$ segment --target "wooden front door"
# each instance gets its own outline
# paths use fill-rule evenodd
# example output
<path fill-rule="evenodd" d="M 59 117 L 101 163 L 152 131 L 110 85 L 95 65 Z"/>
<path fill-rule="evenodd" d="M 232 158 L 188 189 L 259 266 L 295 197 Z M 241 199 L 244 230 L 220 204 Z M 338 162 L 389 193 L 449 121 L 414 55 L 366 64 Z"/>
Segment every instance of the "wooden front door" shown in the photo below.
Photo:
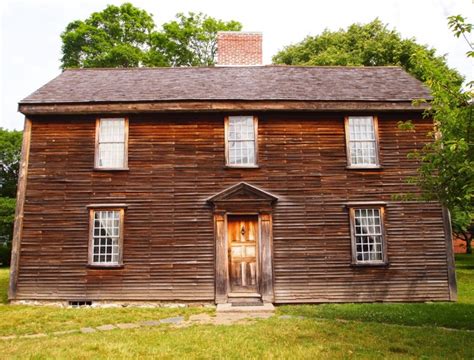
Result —
<path fill-rule="evenodd" d="M 230 292 L 237 293 L 245 292 L 256 293 L 258 290 L 258 269 L 257 264 L 258 260 L 257 256 L 258 252 L 258 216 L 233 216 L 229 215 L 227 220 L 228 224 L 229 274 Z"/>

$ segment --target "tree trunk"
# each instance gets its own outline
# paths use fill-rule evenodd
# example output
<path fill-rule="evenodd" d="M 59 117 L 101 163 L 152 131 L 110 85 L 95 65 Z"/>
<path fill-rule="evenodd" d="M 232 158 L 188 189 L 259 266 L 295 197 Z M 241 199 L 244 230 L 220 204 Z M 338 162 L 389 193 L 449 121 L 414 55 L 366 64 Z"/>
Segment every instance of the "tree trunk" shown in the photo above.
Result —
<path fill-rule="evenodd" d="M 474 225 L 472 225 L 468 228 L 468 232 L 465 234 L 466 246 L 466 254 L 472 254 L 472 240 L 474 236 Z"/>

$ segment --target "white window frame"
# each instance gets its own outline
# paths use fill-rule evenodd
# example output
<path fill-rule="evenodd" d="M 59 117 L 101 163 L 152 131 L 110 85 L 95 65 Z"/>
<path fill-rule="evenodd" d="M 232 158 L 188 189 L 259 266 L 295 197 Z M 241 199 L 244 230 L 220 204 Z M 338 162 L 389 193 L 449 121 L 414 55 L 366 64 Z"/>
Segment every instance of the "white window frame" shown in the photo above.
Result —
<path fill-rule="evenodd" d="M 385 209 L 383 206 L 373 205 L 362 205 L 353 206 L 349 207 L 350 228 L 351 234 L 352 260 L 352 265 L 384 265 L 388 263 L 387 252 L 387 246 L 385 230 Z M 380 224 L 376 225 L 368 225 L 375 227 L 375 231 L 369 231 L 365 237 L 380 236 L 381 255 L 381 259 L 370 259 L 365 260 L 358 257 L 359 253 L 357 250 L 358 240 L 359 235 L 357 231 L 357 226 L 361 227 L 361 225 L 357 225 L 356 216 L 356 211 L 363 211 L 368 209 L 369 211 L 376 210 L 379 212 L 379 220 Z M 380 231 L 376 231 L 376 226 L 380 227 Z"/>
<path fill-rule="evenodd" d="M 256 116 L 248 115 L 236 115 L 234 116 L 229 116 L 225 117 L 225 152 L 226 166 L 234 168 L 254 168 L 258 167 L 258 119 Z M 254 146 L 254 162 L 245 164 L 231 163 L 230 160 L 230 143 L 236 140 L 230 140 L 230 124 L 231 118 L 235 117 L 243 117 L 252 118 L 253 122 L 253 130 L 254 140 L 253 138 Z M 239 140 L 242 141 L 252 141 L 247 139 L 248 140 Z"/>
<path fill-rule="evenodd" d="M 100 170 L 128 170 L 128 148 L 129 126 L 129 122 L 128 118 L 124 117 L 119 117 L 115 118 L 96 118 L 96 127 L 95 150 L 95 163 L 94 168 Z M 124 137 L 123 142 L 124 146 L 123 163 L 121 166 L 114 167 L 106 166 L 101 166 L 100 151 L 100 147 L 104 142 L 100 143 L 101 120 L 118 120 L 123 121 L 124 125 Z M 111 143 L 110 141 L 105 143 Z"/>
<path fill-rule="evenodd" d="M 95 267 L 119 267 L 123 265 L 123 245 L 124 223 L 124 208 L 114 207 L 102 207 L 98 208 L 89 208 L 89 254 L 88 265 Z M 100 242 L 101 236 L 97 237 L 95 234 L 96 224 L 95 214 L 102 212 L 113 212 L 118 213 L 118 218 L 119 222 L 118 227 L 118 235 L 113 235 L 110 237 L 115 237 L 117 241 L 118 252 L 117 253 L 117 260 L 104 261 L 100 261 L 100 256 L 98 261 L 96 261 L 94 255 L 96 255 L 94 251 L 97 246 L 95 243 L 96 238 Z M 100 244 L 98 246 L 99 248 L 104 245 Z M 105 252 L 104 255 L 108 255 Z"/>
<path fill-rule="evenodd" d="M 376 116 L 346 116 L 345 119 L 345 131 L 346 143 L 347 165 L 348 168 L 358 168 L 362 169 L 367 168 L 380 168 L 379 140 L 378 117 Z M 375 163 L 353 163 L 352 161 L 351 144 L 354 142 L 373 142 L 375 149 Z M 357 140 L 351 139 L 350 120 L 356 118 L 371 118 L 373 126 L 374 132 L 374 139 Z"/>

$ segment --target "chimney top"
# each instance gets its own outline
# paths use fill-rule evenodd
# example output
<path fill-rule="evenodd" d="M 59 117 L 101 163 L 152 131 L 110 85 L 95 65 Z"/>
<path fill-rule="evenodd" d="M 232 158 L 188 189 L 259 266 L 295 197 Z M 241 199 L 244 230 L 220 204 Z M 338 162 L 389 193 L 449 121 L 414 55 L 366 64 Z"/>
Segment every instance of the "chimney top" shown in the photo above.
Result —
<path fill-rule="evenodd" d="M 217 33 L 217 66 L 243 66 L 262 65 L 262 33 L 258 32 L 223 31 Z"/>

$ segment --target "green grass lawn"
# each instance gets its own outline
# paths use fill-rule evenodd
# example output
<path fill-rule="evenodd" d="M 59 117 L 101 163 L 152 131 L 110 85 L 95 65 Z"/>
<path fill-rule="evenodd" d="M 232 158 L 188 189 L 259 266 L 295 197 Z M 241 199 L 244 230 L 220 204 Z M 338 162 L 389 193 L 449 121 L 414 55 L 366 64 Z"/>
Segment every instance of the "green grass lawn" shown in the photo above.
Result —
<path fill-rule="evenodd" d="M 393 358 L 474 358 L 474 332 L 465 329 L 474 329 L 474 256 L 461 255 L 456 258 L 459 299 L 458 303 L 402 304 L 352 304 L 283 306 L 278 308 L 278 314 L 288 314 L 306 317 L 282 319 L 277 316 L 248 325 L 215 326 L 211 325 L 196 325 L 186 328 L 175 328 L 167 326 L 86 334 L 51 335 L 43 338 L 2 340 L 0 358 L 38 359 L 139 358 L 147 357 L 170 358 Z M 8 273 L 7 269 L 0 269 L 0 299 L 5 303 L 0 306 L 0 335 L 49 332 L 104 324 L 156 319 L 178 315 L 187 316 L 194 313 L 209 311 L 201 308 L 171 309 L 116 308 L 110 309 L 63 309 L 47 307 L 11 306 L 5 304 Z"/>

